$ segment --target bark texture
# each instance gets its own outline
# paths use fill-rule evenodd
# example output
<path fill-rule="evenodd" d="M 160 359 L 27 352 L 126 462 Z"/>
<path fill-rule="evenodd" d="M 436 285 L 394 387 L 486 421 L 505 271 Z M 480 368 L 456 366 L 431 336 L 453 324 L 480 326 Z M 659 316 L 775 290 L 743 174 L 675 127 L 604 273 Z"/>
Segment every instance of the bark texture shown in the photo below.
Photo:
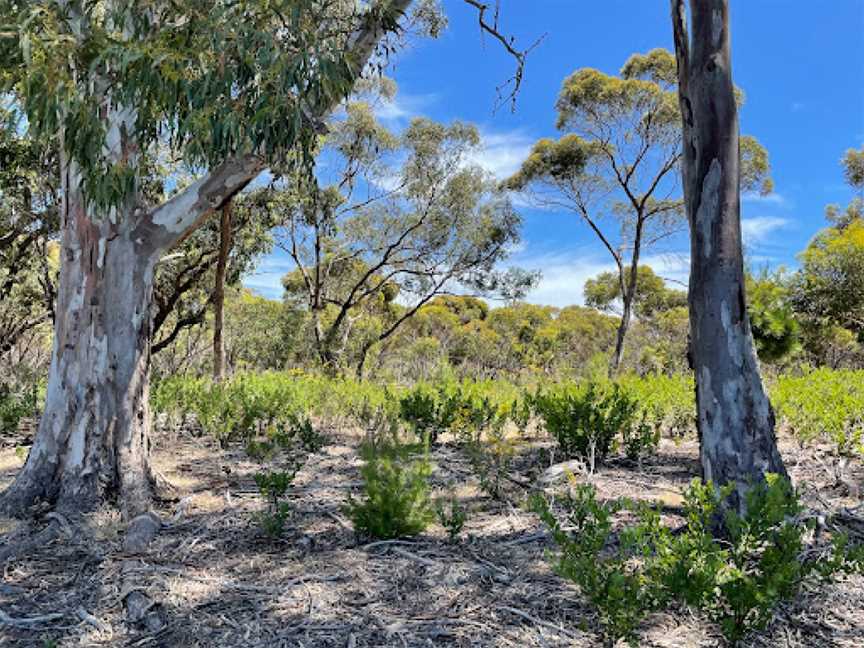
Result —
<path fill-rule="evenodd" d="M 27 462 L 4 497 L 5 508 L 19 515 L 38 499 L 54 503 L 60 512 L 94 509 L 104 498 L 120 499 L 128 516 L 147 510 L 150 501 L 148 380 L 149 362 L 150 306 L 155 258 L 141 242 L 129 220 L 90 219 L 70 173 L 66 173 L 66 201 L 62 222 L 61 263 L 54 342 L 44 414 Z"/>
<path fill-rule="evenodd" d="M 746 309 L 740 219 L 738 119 L 732 84 L 728 0 L 690 0 L 692 39 L 688 37 L 685 0 L 672 0 L 672 14 L 679 79 L 679 93 L 684 135 L 683 185 L 691 236 L 691 265 L 689 295 L 692 367 L 695 373 L 701 465 L 704 479 L 715 484 L 736 484 L 729 505 L 743 513 L 746 491 L 768 473 L 787 474 L 776 444 L 774 414 L 762 383 Z"/>

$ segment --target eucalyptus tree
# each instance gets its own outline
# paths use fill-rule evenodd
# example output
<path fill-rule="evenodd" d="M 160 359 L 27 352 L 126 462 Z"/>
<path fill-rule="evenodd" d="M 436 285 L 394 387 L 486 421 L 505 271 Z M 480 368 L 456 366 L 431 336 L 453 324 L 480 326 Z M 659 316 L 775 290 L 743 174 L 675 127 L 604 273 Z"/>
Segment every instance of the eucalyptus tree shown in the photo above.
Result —
<path fill-rule="evenodd" d="M 643 253 L 685 227 L 678 169 L 681 154 L 681 128 L 675 88 L 677 81 L 674 55 L 663 49 L 655 49 L 645 54 L 633 54 L 615 77 L 591 68 L 580 69 L 564 80 L 557 102 L 557 129 L 567 132 L 559 140 L 545 139 L 538 141 L 518 172 L 506 183 L 511 189 L 524 190 L 539 204 L 575 212 L 594 234 L 614 261 L 618 298 L 622 304 L 611 370 L 619 370 L 639 288 L 639 267 Z M 754 138 L 747 138 L 744 153 L 748 168 L 747 189 L 764 183 L 768 172 L 767 154 Z"/>
<path fill-rule="evenodd" d="M 281 167 L 301 149 L 304 166 L 326 116 L 348 95 L 365 68 L 381 69 L 404 27 L 424 22 L 430 32 L 443 25 L 435 0 L 251 0 L 202 2 L 198 0 L 45 0 L 0 3 L 0 84 L 23 110 L 31 136 L 57 142 L 63 201 L 61 205 L 61 268 L 57 299 L 54 345 L 44 416 L 26 464 L 0 501 L 0 509 L 19 515 L 39 499 L 70 512 L 91 509 L 106 498 L 117 498 L 127 516 L 145 511 L 150 502 L 148 378 L 153 282 L 157 262 L 269 167 Z M 198 174 L 196 180 L 162 203 L 149 203 L 142 186 L 144 163 L 166 139 L 173 153 Z M 481 29 L 500 39 L 517 59 L 516 91 L 521 79 L 526 57 L 486 19 L 483 3 L 467 2 L 480 12 Z M 403 19 L 413 5 L 415 22 Z"/>
<path fill-rule="evenodd" d="M 637 290 L 639 264 L 642 251 L 678 230 L 680 209 L 674 170 L 680 156 L 680 132 L 674 98 L 674 59 L 667 51 L 656 49 L 644 55 L 634 55 L 626 62 L 619 76 L 612 76 L 590 68 L 580 69 L 564 80 L 556 105 L 558 113 L 557 128 L 568 132 L 559 140 L 543 139 L 537 143 L 519 171 L 507 183 L 510 188 L 530 191 L 539 203 L 575 211 L 598 238 L 615 263 L 622 308 L 612 366 L 616 372 L 620 366 Z"/>
<path fill-rule="evenodd" d="M 61 206 L 61 264 L 53 351 L 44 414 L 27 462 L 3 496 L 2 508 L 21 515 L 35 501 L 44 500 L 69 513 L 93 508 L 107 497 L 116 497 L 128 517 L 146 511 L 150 503 L 148 377 L 151 325 L 150 314 L 155 266 L 166 251 L 181 242 L 268 166 L 280 163 L 299 148 L 309 150 L 322 120 L 349 92 L 384 35 L 395 31 L 410 0 L 381 0 L 361 7 L 335 0 L 283 0 L 224 2 L 55 1 L 3 4 L 2 22 L 15 33 L 4 33 L 2 65 L 8 89 L 24 111 L 33 136 L 57 141 L 63 200 Z M 165 138 L 176 155 L 199 173 L 198 179 L 162 204 L 148 204 L 141 189 L 142 161 Z"/>
<path fill-rule="evenodd" d="M 56 284 L 56 245 L 58 222 L 56 170 L 57 166 L 56 149 L 21 135 L 19 117 L 15 112 L 0 108 L 0 359 L 4 356 L 25 336 L 41 325 L 49 323 L 53 315 L 53 301 Z"/>
<path fill-rule="evenodd" d="M 691 234 L 691 263 L 689 297 L 692 367 L 696 376 L 697 417 L 703 478 L 717 485 L 728 484 L 735 486 L 727 505 L 742 512 L 746 506 L 746 493 L 754 484 L 763 482 L 765 473 L 787 474 L 776 443 L 774 414 L 762 382 L 747 311 L 740 220 L 740 188 L 741 168 L 738 115 L 732 75 L 728 0 L 690 0 L 689 9 L 685 0 L 671 0 L 672 18 L 678 75 L 678 90 L 684 138 L 682 173 L 686 208 Z"/>
<path fill-rule="evenodd" d="M 284 234 L 282 246 L 297 266 L 284 282 L 290 293 L 303 295 L 312 319 L 315 344 L 323 365 L 336 370 L 355 323 L 376 312 L 381 316 L 377 328 L 367 328 L 356 352 L 356 371 L 361 374 L 370 349 L 389 338 L 425 304 L 438 295 L 460 289 L 484 294 L 519 293 L 531 285 L 533 276 L 515 271 L 502 272 L 496 268 L 519 238 L 521 220 L 504 192 L 479 168 L 470 164 L 467 157 L 481 143 L 475 127 L 457 122 L 445 125 L 421 118 L 415 119 L 399 137 L 378 124 L 368 104 L 350 104 L 344 119 L 333 125 L 323 155 L 329 154 L 327 168 L 339 167 L 331 184 L 307 192 L 302 184 L 283 193 Z M 398 294 L 400 304 L 393 303 Z"/>
<path fill-rule="evenodd" d="M 801 268 L 794 278 L 792 286 L 794 309 L 805 318 L 810 329 L 838 327 L 856 336 L 860 344 L 864 344 L 864 195 L 858 195 L 844 208 L 831 204 L 826 210 L 826 216 L 831 225 L 818 233 L 799 256 Z M 852 190 L 864 191 L 864 150 L 849 149 L 841 161 L 845 177 Z"/>

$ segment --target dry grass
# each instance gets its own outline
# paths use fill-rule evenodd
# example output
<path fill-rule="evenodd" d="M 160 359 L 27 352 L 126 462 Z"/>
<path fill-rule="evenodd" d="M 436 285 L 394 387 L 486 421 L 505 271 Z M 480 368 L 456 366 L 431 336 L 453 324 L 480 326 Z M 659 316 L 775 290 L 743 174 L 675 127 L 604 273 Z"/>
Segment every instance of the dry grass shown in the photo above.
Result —
<path fill-rule="evenodd" d="M 434 487 L 442 493 L 453 491 L 470 511 L 462 539 L 452 546 L 437 524 L 419 538 L 382 544 L 356 537 L 340 510 L 349 492 L 359 486 L 358 436 L 342 432 L 304 465 L 290 497 L 295 513 L 278 542 L 264 538 L 250 518 L 261 506 L 251 477 L 257 468 L 239 449 L 221 450 L 204 439 L 160 437 L 154 459 L 158 472 L 176 488 L 176 499 L 159 510 L 167 526 L 135 568 L 152 599 L 164 606 L 169 622 L 162 631 L 151 635 L 123 621 L 121 565 L 123 522 L 111 511 L 88 515 L 79 537 L 63 538 L 7 565 L 0 586 L 0 611 L 17 620 L 46 617 L 23 628 L 0 624 L 0 646 L 122 646 L 366 648 L 375 647 L 586 647 L 599 645 L 593 617 L 572 585 L 553 574 L 543 555 L 552 545 L 536 517 L 520 506 L 524 493 L 511 483 L 505 501 L 494 501 L 481 494 L 467 458 L 452 444 L 435 449 Z M 751 639 L 749 645 L 780 647 L 851 647 L 864 645 L 864 579 L 858 577 L 808 591 L 779 611 L 768 632 Z M 670 524 L 676 524 L 681 491 L 697 470 L 695 445 L 664 442 L 658 455 L 638 466 L 614 461 L 593 479 L 602 497 L 630 496 L 662 501 Z M 651 615 L 642 631 L 643 646 L 718 646 L 717 631 L 687 611 Z M 792 474 L 811 502 L 834 507 L 859 503 L 848 491 L 838 490 L 820 463 L 789 445 L 783 447 Z M 531 482 L 549 466 L 548 445 L 538 440 L 522 447 L 512 476 Z M 856 465 L 852 481 L 862 484 L 862 468 Z M 8 452 L 0 456 L 0 466 L 13 465 Z"/>

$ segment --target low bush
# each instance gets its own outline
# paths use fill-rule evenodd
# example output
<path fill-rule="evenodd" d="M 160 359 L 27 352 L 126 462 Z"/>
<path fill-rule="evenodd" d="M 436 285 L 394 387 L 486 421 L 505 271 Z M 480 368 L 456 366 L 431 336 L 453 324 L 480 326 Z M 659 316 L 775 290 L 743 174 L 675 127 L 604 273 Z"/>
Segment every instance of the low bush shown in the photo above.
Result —
<path fill-rule="evenodd" d="M 0 385 L 0 434 L 15 432 L 18 428 L 21 419 L 36 415 L 43 398 L 40 387 L 36 382 L 28 386 L 20 386 L 16 388 Z"/>
<path fill-rule="evenodd" d="M 538 416 L 544 423 L 546 429 L 556 441 L 560 450 L 566 457 L 586 459 L 592 473 L 597 464 L 602 462 L 617 445 L 626 441 L 628 454 L 638 454 L 656 445 L 655 436 L 646 427 L 639 415 L 639 404 L 617 384 L 592 381 L 580 384 L 561 385 L 545 391 L 540 390 L 533 397 L 533 406 Z"/>
<path fill-rule="evenodd" d="M 288 502 L 283 500 L 300 467 L 298 463 L 286 470 L 259 472 L 253 476 L 260 493 L 267 503 L 267 508 L 256 516 L 259 524 L 265 534 L 272 538 L 277 538 L 282 534 L 285 523 L 290 515 L 291 510 Z"/>
<path fill-rule="evenodd" d="M 864 371 L 836 370 L 822 368 L 797 376 L 786 376 L 778 378 L 771 391 L 771 399 L 779 419 L 802 444 L 817 440 L 831 442 L 839 456 L 864 452 Z"/>
<path fill-rule="evenodd" d="M 362 453 L 365 462 L 361 470 L 364 491 L 362 500 L 357 500 L 350 496 L 345 511 L 353 522 L 356 531 L 376 538 L 389 539 L 420 534 L 434 520 L 435 516 L 430 498 L 429 478 L 432 472 L 432 466 L 425 451 L 418 456 L 412 453 L 410 448 L 389 442 L 364 445 Z"/>
<path fill-rule="evenodd" d="M 729 643 L 740 641 L 748 632 L 765 627 L 778 603 L 795 595 L 802 583 L 813 577 L 828 578 L 837 573 L 860 570 L 864 561 L 864 550 L 849 547 L 844 537 L 837 537 L 830 546 L 804 548 L 814 526 L 802 513 L 797 497 L 787 481 L 769 474 L 765 484 L 749 491 L 745 516 L 728 511 L 722 517 L 727 537 L 718 541 L 710 532 L 717 522 L 721 504 L 730 491 L 694 482 L 685 493 L 684 504 L 687 525 L 677 533 L 661 523 L 659 511 L 647 505 L 625 500 L 598 502 L 592 486 L 576 485 L 566 498 L 560 498 L 552 504 L 540 495 L 532 499 L 533 508 L 550 528 L 560 551 L 555 564 L 558 573 L 579 585 L 581 592 L 598 611 L 604 643 L 611 645 L 621 638 L 637 646 L 639 625 L 645 615 L 674 603 L 693 606 L 715 622 Z M 613 516 L 624 508 L 636 514 L 637 523 L 621 530 L 613 543 Z M 561 519 L 552 507 L 561 507 L 564 512 Z"/>
<path fill-rule="evenodd" d="M 439 522 L 447 532 L 449 541 L 453 543 L 457 540 L 462 530 L 467 519 L 467 512 L 456 497 L 451 496 L 447 498 L 438 498 L 435 503 L 435 511 Z"/>

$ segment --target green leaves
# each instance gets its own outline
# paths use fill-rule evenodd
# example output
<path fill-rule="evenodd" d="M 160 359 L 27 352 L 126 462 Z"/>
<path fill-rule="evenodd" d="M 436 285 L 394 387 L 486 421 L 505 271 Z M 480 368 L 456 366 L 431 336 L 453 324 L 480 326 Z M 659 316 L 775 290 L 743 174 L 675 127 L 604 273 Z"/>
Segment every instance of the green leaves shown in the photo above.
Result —
<path fill-rule="evenodd" d="M 694 480 L 684 494 L 685 527 L 674 531 L 662 523 L 658 511 L 650 505 L 622 499 L 598 503 L 593 486 L 575 483 L 567 496 L 550 501 L 538 495 L 532 499 L 532 508 L 549 527 L 560 552 L 554 565 L 560 574 L 576 583 L 583 595 L 597 608 L 606 645 L 625 638 L 631 645 L 638 645 L 638 625 L 650 612 L 664 608 L 676 600 L 699 609 L 717 624 L 730 644 L 767 625 L 777 604 L 795 594 L 802 583 L 815 574 L 825 578 L 833 574 L 861 569 L 861 548 L 851 548 L 842 536 L 827 547 L 816 547 L 804 553 L 804 540 L 813 525 L 800 521 L 801 506 L 789 482 L 776 475 L 767 475 L 765 482 L 754 486 L 747 493 L 747 514 L 725 513 L 727 539 L 717 540 L 710 534 L 732 485 L 717 490 L 713 485 Z M 637 522 L 621 529 L 616 544 L 613 532 L 616 514 L 623 510 L 636 514 Z"/>
<path fill-rule="evenodd" d="M 408 447 L 396 445 L 380 445 L 368 446 L 364 449 L 365 465 L 360 469 L 364 482 L 364 499 L 359 501 L 350 496 L 346 511 L 351 518 L 357 531 L 366 533 L 377 538 L 388 539 L 419 534 L 434 520 L 435 515 L 429 495 L 429 478 L 432 472 L 432 467 L 427 456 L 412 456 Z"/>
<path fill-rule="evenodd" d="M 317 121 L 350 92 L 362 64 L 349 49 L 349 39 L 364 20 L 380 20 L 383 34 L 396 28 L 397 15 L 357 15 L 340 4 L 315 0 L 244 0 L 236 2 L 185 0 L 171 4 L 115 2 L 108 11 L 98 3 L 82 5 L 47 2 L 32 3 L 1 17 L 15 26 L 20 55 L 4 62 L 8 89 L 20 98 L 33 133 L 50 137 L 62 133 L 65 150 L 81 169 L 86 198 L 103 209 L 117 204 L 136 189 L 133 155 L 147 151 L 160 139 L 169 139 L 173 151 L 193 167 L 211 167 L 232 156 L 256 153 L 276 164 L 284 161 L 298 147 L 309 152 L 315 144 Z M 124 137 L 122 158 L 106 148 L 108 132 L 123 109 L 133 112 Z"/>

